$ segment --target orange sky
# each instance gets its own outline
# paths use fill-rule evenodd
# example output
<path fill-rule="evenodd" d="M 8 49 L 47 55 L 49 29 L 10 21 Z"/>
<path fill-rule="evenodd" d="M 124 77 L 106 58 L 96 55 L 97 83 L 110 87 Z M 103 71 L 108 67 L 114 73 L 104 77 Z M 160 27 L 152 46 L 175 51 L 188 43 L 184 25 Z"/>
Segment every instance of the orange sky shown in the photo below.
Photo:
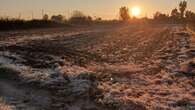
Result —
<path fill-rule="evenodd" d="M 62 14 L 68 17 L 70 16 L 73 10 L 79 10 L 90 16 L 96 16 L 101 17 L 105 19 L 114 19 L 118 18 L 118 11 L 121 6 L 127 6 L 130 8 L 134 6 L 138 6 L 140 7 L 142 11 L 141 16 L 145 16 L 152 17 L 153 14 L 157 11 L 166 12 L 164 13 L 169 13 L 171 9 L 176 8 L 180 0 L 0 0 L 0 16 L 18 17 L 20 14 L 22 18 L 29 19 L 33 18 L 31 17 L 37 18 L 41 18 L 43 9 L 45 14 L 46 13 L 50 15 L 57 14 Z M 187 0 L 188 2 L 189 7 L 188 8 L 194 11 L 195 11 L 195 0 Z"/>

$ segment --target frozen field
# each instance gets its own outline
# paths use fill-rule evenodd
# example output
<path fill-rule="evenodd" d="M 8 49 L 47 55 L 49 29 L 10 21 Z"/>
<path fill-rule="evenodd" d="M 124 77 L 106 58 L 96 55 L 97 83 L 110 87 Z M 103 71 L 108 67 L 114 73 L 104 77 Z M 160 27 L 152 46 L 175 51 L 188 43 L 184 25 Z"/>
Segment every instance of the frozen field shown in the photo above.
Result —
<path fill-rule="evenodd" d="M 116 24 L 114 25 L 103 25 L 93 26 L 46 29 L 6 32 L 0 32 L 0 109 L 11 110 L 166 110 L 195 110 L 195 104 L 195 34 L 191 30 L 180 25 L 126 25 Z"/>

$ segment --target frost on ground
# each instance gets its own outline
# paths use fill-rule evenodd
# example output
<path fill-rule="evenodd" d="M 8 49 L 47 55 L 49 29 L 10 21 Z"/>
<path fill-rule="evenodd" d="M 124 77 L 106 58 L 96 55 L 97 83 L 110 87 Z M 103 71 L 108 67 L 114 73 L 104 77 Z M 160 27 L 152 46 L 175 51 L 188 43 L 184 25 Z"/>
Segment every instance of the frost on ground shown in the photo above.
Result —
<path fill-rule="evenodd" d="M 194 57 L 195 55 L 195 42 L 194 35 L 188 30 L 179 25 L 139 25 L 135 26 L 123 25 L 111 26 L 99 26 L 87 27 L 79 29 L 71 29 L 66 31 L 62 29 L 48 30 L 33 31 L 28 33 L 20 32 L 13 34 L 9 32 L 0 33 L 1 38 L 0 45 L 0 97 L 3 101 L 0 101 L 0 107 L 6 107 L 15 110 L 77 110 L 162 110 L 182 110 L 195 109 L 195 69 L 194 71 L 195 63 Z"/>

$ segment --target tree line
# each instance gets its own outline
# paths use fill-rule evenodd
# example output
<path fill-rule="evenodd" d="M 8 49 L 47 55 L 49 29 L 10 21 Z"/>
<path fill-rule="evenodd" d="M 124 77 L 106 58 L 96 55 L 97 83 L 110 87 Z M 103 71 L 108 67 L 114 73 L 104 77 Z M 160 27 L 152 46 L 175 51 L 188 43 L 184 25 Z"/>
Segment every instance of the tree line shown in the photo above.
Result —
<path fill-rule="evenodd" d="M 67 22 L 72 23 L 83 24 L 84 22 L 84 24 L 92 22 L 93 20 L 91 16 L 88 16 L 83 13 L 80 11 L 73 11 L 73 12 L 70 18 L 68 19 L 66 19 L 66 17 L 60 14 L 58 15 L 53 15 L 49 18 L 50 17 L 46 14 L 42 16 L 44 17 L 42 19 L 46 21 L 50 21 L 48 20 L 59 23 L 63 23 Z M 98 21 L 102 19 L 101 18 L 97 18 L 94 20 Z"/>
<path fill-rule="evenodd" d="M 58 15 L 52 15 L 50 18 L 48 14 L 44 14 L 42 17 L 42 19 L 36 19 L 28 20 L 18 19 L 0 18 L 0 30 L 5 30 L 20 29 L 37 28 L 54 27 L 65 26 L 75 24 L 82 24 L 86 25 L 96 23 L 121 23 L 121 21 L 123 22 L 136 23 L 136 21 L 141 22 L 146 22 L 168 23 L 183 23 L 194 24 L 195 27 L 195 13 L 189 10 L 187 10 L 188 3 L 184 0 L 179 3 L 178 7 L 171 10 L 170 14 L 168 14 L 160 12 L 159 11 L 154 14 L 152 19 L 150 19 L 146 17 L 138 19 L 139 18 L 132 18 L 130 15 L 128 7 L 126 7 L 124 6 L 119 9 L 119 20 L 103 20 L 102 18 L 98 17 L 93 17 L 86 15 L 80 11 L 73 11 L 73 12 L 70 18 L 67 19 L 66 17 L 60 14 Z"/>
<path fill-rule="evenodd" d="M 57 27 L 70 26 L 74 25 L 75 24 L 84 25 L 88 25 L 94 23 L 103 23 L 108 22 L 103 20 L 99 17 L 95 17 L 95 19 L 94 19 L 90 16 L 85 15 L 85 14 L 80 11 L 74 11 L 69 19 L 66 19 L 66 17 L 60 14 L 56 15 L 52 15 L 50 18 L 48 14 L 44 14 L 42 17 L 42 19 L 36 19 L 28 20 L 13 18 L 0 18 L 0 31 L 3 30 L 9 30 L 24 29 L 41 28 Z"/>
<path fill-rule="evenodd" d="M 189 10 L 187 10 L 187 1 L 184 0 L 179 3 L 178 8 L 174 8 L 170 13 L 170 14 L 163 13 L 158 11 L 159 12 L 157 12 L 153 15 L 153 19 L 151 20 L 159 22 L 174 23 L 188 23 L 195 22 L 195 13 Z M 120 20 L 125 21 L 130 21 L 132 18 L 130 16 L 128 7 L 124 7 L 126 6 L 122 7 L 121 7 L 119 11 L 120 19 Z"/>

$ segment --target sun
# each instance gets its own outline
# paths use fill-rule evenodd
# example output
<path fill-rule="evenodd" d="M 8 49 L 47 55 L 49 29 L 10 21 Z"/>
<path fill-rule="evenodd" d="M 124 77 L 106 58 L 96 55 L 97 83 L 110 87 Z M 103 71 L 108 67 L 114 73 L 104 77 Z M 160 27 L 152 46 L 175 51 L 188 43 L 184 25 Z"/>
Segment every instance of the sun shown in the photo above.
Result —
<path fill-rule="evenodd" d="M 140 7 L 136 6 L 135 6 L 131 8 L 131 13 L 133 17 L 137 17 L 141 14 L 141 10 Z"/>

